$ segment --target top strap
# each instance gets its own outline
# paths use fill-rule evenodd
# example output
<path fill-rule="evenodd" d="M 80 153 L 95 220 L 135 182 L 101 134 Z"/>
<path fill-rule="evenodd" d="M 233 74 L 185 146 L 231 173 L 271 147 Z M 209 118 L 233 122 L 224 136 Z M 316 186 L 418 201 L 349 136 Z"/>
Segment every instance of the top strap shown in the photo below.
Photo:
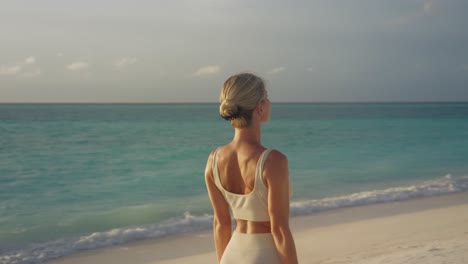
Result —
<path fill-rule="evenodd" d="M 257 162 L 256 181 L 256 185 L 260 184 L 264 185 L 263 182 L 262 177 L 263 167 L 267 157 L 268 157 L 269 153 L 274 149 L 266 149 L 261 155 L 258 162 Z"/>
<path fill-rule="evenodd" d="M 215 183 L 217 187 L 221 190 L 225 189 L 223 188 L 222 188 L 219 176 L 218 168 L 217 163 L 217 158 L 216 160 L 217 154 L 220 148 L 217 148 L 214 153 L 213 155 L 212 166 L 212 170 L 214 178 Z"/>

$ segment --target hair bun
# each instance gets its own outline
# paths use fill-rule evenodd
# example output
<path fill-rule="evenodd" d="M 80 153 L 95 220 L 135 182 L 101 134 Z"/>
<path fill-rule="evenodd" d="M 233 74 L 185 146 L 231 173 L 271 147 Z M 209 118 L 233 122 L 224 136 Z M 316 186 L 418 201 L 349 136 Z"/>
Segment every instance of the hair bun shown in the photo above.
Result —
<path fill-rule="evenodd" d="M 236 128 L 242 128 L 249 127 L 252 122 L 254 111 L 257 106 L 266 95 L 265 85 L 263 80 L 259 77 L 251 73 L 241 73 L 229 77 L 224 83 L 219 98 L 219 113 L 221 117 L 231 122 L 231 125 Z"/>
<path fill-rule="evenodd" d="M 225 101 L 224 99 L 224 104 L 225 104 L 229 106 L 236 106 L 235 102 L 234 101 L 230 99 L 226 99 Z"/>
<path fill-rule="evenodd" d="M 237 118 L 239 115 L 239 109 L 234 101 L 230 99 L 225 99 L 220 106 L 220 109 L 221 117 L 225 119 L 226 120 L 231 120 Z"/>

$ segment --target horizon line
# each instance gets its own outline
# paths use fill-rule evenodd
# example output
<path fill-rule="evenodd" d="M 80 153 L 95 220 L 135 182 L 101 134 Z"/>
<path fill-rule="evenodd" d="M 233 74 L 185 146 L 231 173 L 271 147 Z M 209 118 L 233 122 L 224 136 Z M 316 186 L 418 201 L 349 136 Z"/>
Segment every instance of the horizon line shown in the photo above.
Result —
<path fill-rule="evenodd" d="M 377 104 L 406 103 L 468 103 L 468 101 L 453 101 L 448 100 L 444 101 L 301 101 L 291 102 L 285 101 L 271 102 L 277 104 L 366 104 L 370 104 L 374 103 Z M 0 102 L 0 104 L 217 104 L 220 102 Z"/>

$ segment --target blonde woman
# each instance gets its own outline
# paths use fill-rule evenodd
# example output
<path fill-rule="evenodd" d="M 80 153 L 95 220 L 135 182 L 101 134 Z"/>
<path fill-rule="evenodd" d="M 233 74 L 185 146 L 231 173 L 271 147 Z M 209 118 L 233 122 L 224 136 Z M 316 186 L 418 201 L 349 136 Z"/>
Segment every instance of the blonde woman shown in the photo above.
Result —
<path fill-rule="evenodd" d="M 246 264 L 255 263 L 297 263 L 297 256 L 294 242 L 289 225 L 289 202 L 290 196 L 289 189 L 288 161 L 285 155 L 276 150 L 266 149 L 261 143 L 261 124 L 270 120 L 270 102 L 262 79 L 250 73 L 242 73 L 230 77 L 224 83 L 220 97 L 220 115 L 231 123 L 235 131 L 233 140 L 229 143 L 214 150 L 209 156 L 205 172 L 205 181 L 214 212 L 214 238 L 218 261 L 223 264 L 238 263 Z M 232 233 L 230 210 L 237 225 Z"/>

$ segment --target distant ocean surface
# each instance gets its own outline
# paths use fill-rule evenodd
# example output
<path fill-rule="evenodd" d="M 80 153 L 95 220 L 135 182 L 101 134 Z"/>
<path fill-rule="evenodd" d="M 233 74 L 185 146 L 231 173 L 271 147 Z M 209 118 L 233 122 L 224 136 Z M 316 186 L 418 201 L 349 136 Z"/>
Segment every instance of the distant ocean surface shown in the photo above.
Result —
<path fill-rule="evenodd" d="M 211 150 L 232 140 L 233 130 L 229 124 L 218 116 L 218 104 L 0 104 L 0 263 L 39 263 L 82 250 L 109 246 L 139 239 L 164 237 L 186 232 L 211 228 L 212 212 L 205 189 L 204 172 L 207 157 Z M 263 126 L 263 144 L 277 149 L 288 155 L 291 179 L 294 190 L 291 207 L 292 215 L 315 213 L 336 208 L 408 199 L 464 191 L 468 191 L 468 103 L 363 103 L 272 104 L 271 121 Z"/>

